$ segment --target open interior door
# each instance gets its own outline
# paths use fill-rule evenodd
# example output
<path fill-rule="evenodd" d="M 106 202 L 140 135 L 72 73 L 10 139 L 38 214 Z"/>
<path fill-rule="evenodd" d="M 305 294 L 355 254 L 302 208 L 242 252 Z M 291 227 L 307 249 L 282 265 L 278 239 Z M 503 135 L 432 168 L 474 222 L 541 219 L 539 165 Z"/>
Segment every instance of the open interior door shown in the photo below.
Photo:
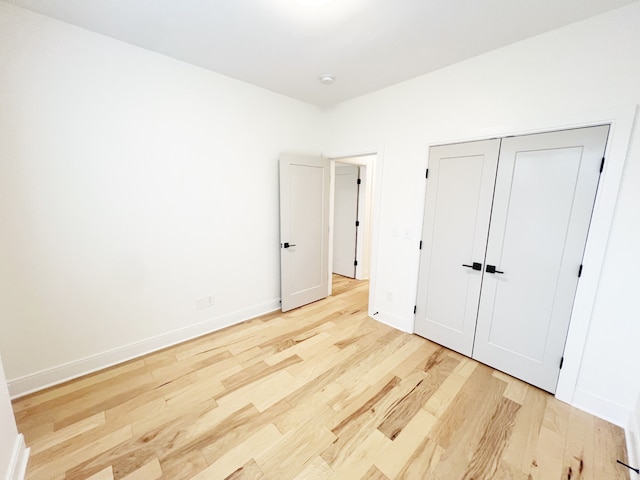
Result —
<path fill-rule="evenodd" d="M 281 264 L 281 308 L 284 312 L 329 296 L 329 267 L 328 262 L 329 240 L 329 194 L 330 172 L 328 160 L 316 157 L 288 154 L 280 154 L 280 230 Z"/>
<path fill-rule="evenodd" d="M 358 219 L 359 169 L 358 165 L 336 165 L 334 181 L 334 209 L 333 232 L 333 273 L 352 278 L 356 278 L 357 240 Z"/>

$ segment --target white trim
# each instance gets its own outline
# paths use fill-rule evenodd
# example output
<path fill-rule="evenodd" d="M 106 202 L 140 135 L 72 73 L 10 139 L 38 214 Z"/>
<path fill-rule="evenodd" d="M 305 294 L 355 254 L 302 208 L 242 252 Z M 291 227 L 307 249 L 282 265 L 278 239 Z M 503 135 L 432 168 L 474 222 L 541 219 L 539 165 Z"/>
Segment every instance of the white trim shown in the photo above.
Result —
<path fill-rule="evenodd" d="M 567 114 L 557 117 L 528 120 L 507 125 L 482 128 L 478 136 L 470 138 L 453 138 L 427 142 L 427 147 L 444 144 L 465 142 L 517 135 L 521 135 L 607 124 L 611 125 L 605 156 L 605 166 L 598 190 L 584 256 L 585 269 L 577 288 L 564 354 L 565 360 L 560 374 L 555 396 L 559 399 L 576 406 L 574 400 L 581 364 L 604 260 L 629 144 L 638 107 L 633 105 L 623 107 Z M 600 417 L 609 415 L 618 419 L 615 423 L 619 424 L 622 412 L 601 402 L 592 402 L 588 401 L 583 404 L 594 406 L 592 413 Z M 595 408 L 596 404 L 603 408 L 603 412 Z"/>
<path fill-rule="evenodd" d="M 406 320 L 402 317 L 389 313 L 382 311 L 371 311 L 371 308 L 369 311 L 369 316 L 375 320 L 379 322 L 406 333 L 412 334 L 413 332 L 399 327 L 399 325 L 402 325 L 406 323 Z"/>
<path fill-rule="evenodd" d="M 221 329 L 280 309 L 280 299 L 276 299 L 244 309 L 233 312 L 180 329 L 87 357 L 8 381 L 8 387 L 12 398 L 20 397 L 67 381 L 159 350 Z"/>
<path fill-rule="evenodd" d="M 604 261 L 625 163 L 637 109 L 636 105 L 623 109 L 612 110 L 590 119 L 585 118 L 581 124 L 611 123 L 611 128 L 605 154 L 605 165 L 597 194 L 583 260 L 585 267 L 584 272 L 578 284 L 564 354 L 565 359 L 556 390 L 556 398 L 573 404 L 581 365 Z"/>
<path fill-rule="evenodd" d="M 610 400 L 580 389 L 578 388 L 574 393 L 572 406 L 603 419 L 609 422 L 624 428 L 632 412 L 627 408 Z"/>
<path fill-rule="evenodd" d="M 636 469 L 640 463 L 640 418 L 635 410 L 633 411 L 630 417 L 628 425 L 625 429 L 626 443 L 627 448 L 628 464 Z M 631 480 L 636 480 L 640 479 L 640 475 L 630 470 L 629 471 Z"/>
<path fill-rule="evenodd" d="M 17 435 L 9 465 L 5 476 L 6 480 L 23 480 L 25 476 L 29 455 L 29 449 L 26 447 L 23 434 Z"/>

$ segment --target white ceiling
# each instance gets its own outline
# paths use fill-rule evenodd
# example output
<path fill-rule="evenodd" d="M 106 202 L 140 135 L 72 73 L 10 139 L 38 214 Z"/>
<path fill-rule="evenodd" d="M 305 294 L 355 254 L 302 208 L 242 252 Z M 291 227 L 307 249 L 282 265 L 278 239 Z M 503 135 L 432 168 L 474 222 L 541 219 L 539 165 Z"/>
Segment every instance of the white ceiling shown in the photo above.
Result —
<path fill-rule="evenodd" d="M 329 106 L 429 72 L 491 50 L 630 3 L 636 0 L 336 0 L 328 5 L 315 7 L 301 5 L 294 0 L 10 0 L 15 4 L 57 19 L 319 106 Z M 321 84 L 318 76 L 329 73 L 336 77 L 335 83 L 329 86 Z"/>

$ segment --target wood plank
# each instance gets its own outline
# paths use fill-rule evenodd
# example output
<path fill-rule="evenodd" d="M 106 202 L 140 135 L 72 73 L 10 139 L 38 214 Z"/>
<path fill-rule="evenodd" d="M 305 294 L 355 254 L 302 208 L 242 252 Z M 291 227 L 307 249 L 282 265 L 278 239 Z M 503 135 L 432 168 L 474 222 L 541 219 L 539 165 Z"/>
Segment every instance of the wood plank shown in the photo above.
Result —
<path fill-rule="evenodd" d="M 427 374 L 426 378 L 422 379 L 406 396 L 399 400 L 390 413 L 378 427 L 379 430 L 392 440 L 396 438 L 405 426 L 426 403 L 459 363 L 458 360 L 446 356 L 444 349 L 440 349 L 428 358 L 434 362 L 432 363 L 428 362 L 423 369 Z"/>
<path fill-rule="evenodd" d="M 29 478 L 48 478 L 66 472 L 75 465 L 99 455 L 106 451 L 131 439 L 132 435 L 131 426 L 125 426 L 118 430 L 101 436 L 94 441 L 83 445 L 76 445 L 71 450 L 70 445 L 66 445 L 62 448 L 55 447 L 44 451 L 30 458 L 29 467 Z M 67 473 L 67 479 L 79 478 Z"/>
<path fill-rule="evenodd" d="M 255 461 L 256 460 L 250 459 L 250 460 L 231 474 L 224 480 L 260 480 L 264 478 L 264 475 L 262 471 Z"/>
<path fill-rule="evenodd" d="M 405 467 L 414 462 L 416 458 L 420 456 L 422 452 L 417 452 L 424 440 L 429 438 L 431 430 L 437 420 L 434 416 L 420 408 L 416 413 L 388 447 L 384 455 L 375 460 L 375 464 L 386 477 L 390 478 L 394 478 L 398 477 Z M 432 466 L 428 464 L 426 472 Z"/>
<path fill-rule="evenodd" d="M 110 466 L 87 478 L 86 480 L 114 480 L 112 467 Z"/>
<path fill-rule="evenodd" d="M 514 427 L 506 449 L 504 450 L 503 460 L 522 472 L 529 472 L 535 460 L 535 454 L 540 435 L 540 430 L 542 426 L 547 406 L 547 399 L 550 395 L 540 390 L 527 387 L 521 407 L 516 416 Z M 505 391 L 505 397 L 509 386 Z"/>
<path fill-rule="evenodd" d="M 464 475 L 463 480 L 470 480 L 478 478 L 495 478 L 501 460 L 501 456 L 509 440 L 515 421 L 515 417 L 520 407 L 519 404 L 507 398 L 503 398 L 497 406 L 491 418 L 486 421 L 483 434 Z"/>
<path fill-rule="evenodd" d="M 350 281 L 342 283 L 329 298 L 284 314 L 277 311 L 20 399 L 13 403 L 19 428 L 32 450 L 26 478 L 35 480 L 210 479 L 314 479 L 337 478 L 377 480 L 475 478 L 505 480 L 596 479 L 627 479 L 627 471 L 614 460 L 627 458 L 623 430 L 570 407 L 538 389 L 417 336 L 408 335 L 367 317 L 368 282 Z"/>
<path fill-rule="evenodd" d="M 241 469 L 257 455 L 274 443 L 278 441 L 282 436 L 272 424 L 268 423 L 256 431 L 242 442 L 220 450 L 224 451 L 214 453 L 210 451 L 208 460 L 209 466 L 193 477 L 193 480 L 207 480 L 224 479 L 235 474 L 237 478 L 241 474 Z"/>
<path fill-rule="evenodd" d="M 124 480 L 156 480 L 162 477 L 163 473 L 161 468 L 160 463 L 157 458 L 156 458 L 151 461 L 140 468 L 129 474 L 121 478 Z"/>
<path fill-rule="evenodd" d="M 365 475 L 361 477 L 361 480 L 391 480 L 374 465 L 365 473 Z"/>
<path fill-rule="evenodd" d="M 297 474 L 294 480 L 323 480 L 329 478 L 333 475 L 333 471 L 329 465 L 319 456 L 313 459 L 309 462 L 307 464 L 301 472 Z"/>
<path fill-rule="evenodd" d="M 179 461 L 170 456 L 166 457 L 160 463 L 164 479 L 177 480 L 189 480 L 201 472 L 209 466 L 201 451 L 197 450 L 193 450 L 182 455 Z"/>

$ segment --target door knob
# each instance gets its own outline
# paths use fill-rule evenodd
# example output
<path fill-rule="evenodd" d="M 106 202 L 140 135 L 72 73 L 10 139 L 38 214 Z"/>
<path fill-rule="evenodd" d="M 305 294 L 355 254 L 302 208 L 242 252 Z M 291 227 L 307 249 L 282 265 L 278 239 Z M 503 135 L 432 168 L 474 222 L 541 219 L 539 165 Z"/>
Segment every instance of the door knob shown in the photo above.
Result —
<path fill-rule="evenodd" d="M 464 264 L 462 265 L 463 267 L 472 268 L 473 270 L 480 271 L 482 270 L 482 264 L 477 262 L 473 262 L 473 264 L 471 265 Z"/>
<path fill-rule="evenodd" d="M 295 244 L 291 244 L 287 242 L 285 242 L 283 246 L 285 248 L 287 248 L 296 246 Z"/>
<path fill-rule="evenodd" d="M 504 272 L 502 271 L 496 270 L 496 268 L 494 265 L 490 265 L 488 264 L 487 263 L 485 272 L 494 274 L 496 273 L 500 274 L 504 274 Z"/>

